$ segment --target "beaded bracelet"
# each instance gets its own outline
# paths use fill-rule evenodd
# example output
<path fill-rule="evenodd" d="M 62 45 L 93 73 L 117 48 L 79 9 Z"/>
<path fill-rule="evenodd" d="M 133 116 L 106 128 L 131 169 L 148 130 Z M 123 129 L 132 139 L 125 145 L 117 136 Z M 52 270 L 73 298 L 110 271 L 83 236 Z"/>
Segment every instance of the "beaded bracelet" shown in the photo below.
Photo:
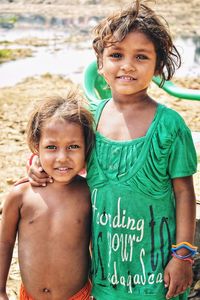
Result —
<path fill-rule="evenodd" d="M 182 242 L 176 245 L 172 245 L 172 246 L 171 250 L 175 257 L 183 260 L 187 258 L 193 257 L 197 252 L 197 247 L 190 244 L 191 243 L 186 242 Z M 180 255 L 176 253 L 177 250 L 182 249 L 184 248 L 190 251 L 187 255 Z"/>
<path fill-rule="evenodd" d="M 181 259 L 177 257 L 173 252 L 172 255 L 172 256 L 176 258 L 177 259 L 181 260 L 182 261 L 187 261 L 191 263 L 193 266 L 194 262 L 194 259 L 192 258 L 187 258 Z"/>

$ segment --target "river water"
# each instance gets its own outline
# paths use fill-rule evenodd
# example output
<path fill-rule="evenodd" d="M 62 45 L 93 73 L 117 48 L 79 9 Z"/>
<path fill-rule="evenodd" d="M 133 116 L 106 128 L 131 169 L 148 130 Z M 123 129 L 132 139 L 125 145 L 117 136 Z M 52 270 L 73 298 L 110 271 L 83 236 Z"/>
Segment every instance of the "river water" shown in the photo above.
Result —
<path fill-rule="evenodd" d="M 18 29 L 8 29 L 0 28 L 0 41 L 11 41 L 13 42 L 19 39 L 25 39 L 36 38 L 48 40 L 48 45 L 43 47 L 25 46 L 33 50 L 33 56 L 18 60 L 0 64 L 0 87 L 11 86 L 21 81 L 27 77 L 41 75 L 46 73 L 57 74 L 70 78 L 79 84 L 82 80 L 82 73 L 84 69 L 95 57 L 92 49 L 91 48 L 91 42 L 87 38 L 85 42 L 73 44 L 64 42 L 64 40 L 70 35 L 63 30 L 51 29 L 34 29 L 28 28 Z M 182 76 L 195 77 L 200 76 L 200 37 L 181 37 L 174 41 L 182 57 L 183 62 L 181 68 L 176 73 L 176 77 L 184 77 Z M 22 48 L 22 46 L 13 44 L 11 47 Z"/>

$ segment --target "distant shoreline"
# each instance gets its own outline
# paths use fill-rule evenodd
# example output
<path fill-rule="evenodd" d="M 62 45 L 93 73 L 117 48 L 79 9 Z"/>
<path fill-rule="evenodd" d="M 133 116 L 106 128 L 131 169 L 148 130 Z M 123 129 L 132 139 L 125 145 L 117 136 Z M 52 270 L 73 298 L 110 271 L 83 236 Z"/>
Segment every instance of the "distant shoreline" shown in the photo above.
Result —
<path fill-rule="evenodd" d="M 66 18 L 70 17 L 75 18 L 79 18 L 89 16 L 104 17 L 108 14 L 112 13 L 115 9 L 124 7 L 127 3 L 131 3 L 131 1 L 123 0 L 125 1 L 117 1 L 113 0 L 107 1 L 97 1 L 101 4 L 82 4 L 90 1 L 66 1 L 66 4 L 62 4 L 65 0 L 61 1 L 51 0 L 51 4 L 35 4 L 37 1 L 26 0 L 26 4 L 23 4 L 23 1 L 17 1 L 17 3 L 13 3 L 5 4 L 7 3 L 0 4 L 0 17 L 5 14 L 37 14 L 44 16 L 62 18 Z M 199 19 L 200 11 L 199 0 L 193 0 L 186 2 L 179 0 L 175 2 L 172 0 L 157 0 L 155 5 L 153 1 L 149 1 L 149 5 L 165 18 L 169 25 L 170 30 L 174 36 L 200 36 L 200 17 Z M 70 2 L 74 4 L 67 4 Z M 59 4 L 53 4 L 58 2 Z"/>

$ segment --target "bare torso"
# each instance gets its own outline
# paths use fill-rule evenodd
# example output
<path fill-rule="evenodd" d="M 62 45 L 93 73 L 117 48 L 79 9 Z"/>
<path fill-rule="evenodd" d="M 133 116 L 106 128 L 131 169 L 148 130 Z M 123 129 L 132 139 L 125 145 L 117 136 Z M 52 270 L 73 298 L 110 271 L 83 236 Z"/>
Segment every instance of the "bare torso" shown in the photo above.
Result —
<path fill-rule="evenodd" d="M 18 229 L 19 249 L 19 261 L 22 280 L 28 294 L 37 300 L 43 299 L 60 300 L 67 299 L 79 291 L 86 283 L 88 279 L 89 261 L 90 221 L 90 200 L 88 188 L 84 179 L 78 179 L 76 183 L 71 185 L 62 191 L 53 189 L 51 185 L 45 188 L 34 188 L 27 184 L 23 189 L 23 198 L 22 205 L 20 209 L 20 220 Z"/>

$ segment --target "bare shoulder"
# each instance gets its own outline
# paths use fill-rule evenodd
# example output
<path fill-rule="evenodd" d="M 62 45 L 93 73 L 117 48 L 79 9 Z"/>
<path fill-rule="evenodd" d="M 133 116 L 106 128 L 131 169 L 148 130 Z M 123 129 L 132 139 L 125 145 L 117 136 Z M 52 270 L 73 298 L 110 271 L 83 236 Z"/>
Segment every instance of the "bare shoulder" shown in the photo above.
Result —
<path fill-rule="evenodd" d="M 13 207 L 19 208 L 22 206 L 23 202 L 24 196 L 30 189 L 31 188 L 29 182 L 25 182 L 27 183 L 23 183 L 16 186 L 13 186 L 9 193 L 8 193 L 6 198 L 4 202 L 3 209 L 4 211 L 4 209 L 15 208 Z"/>

